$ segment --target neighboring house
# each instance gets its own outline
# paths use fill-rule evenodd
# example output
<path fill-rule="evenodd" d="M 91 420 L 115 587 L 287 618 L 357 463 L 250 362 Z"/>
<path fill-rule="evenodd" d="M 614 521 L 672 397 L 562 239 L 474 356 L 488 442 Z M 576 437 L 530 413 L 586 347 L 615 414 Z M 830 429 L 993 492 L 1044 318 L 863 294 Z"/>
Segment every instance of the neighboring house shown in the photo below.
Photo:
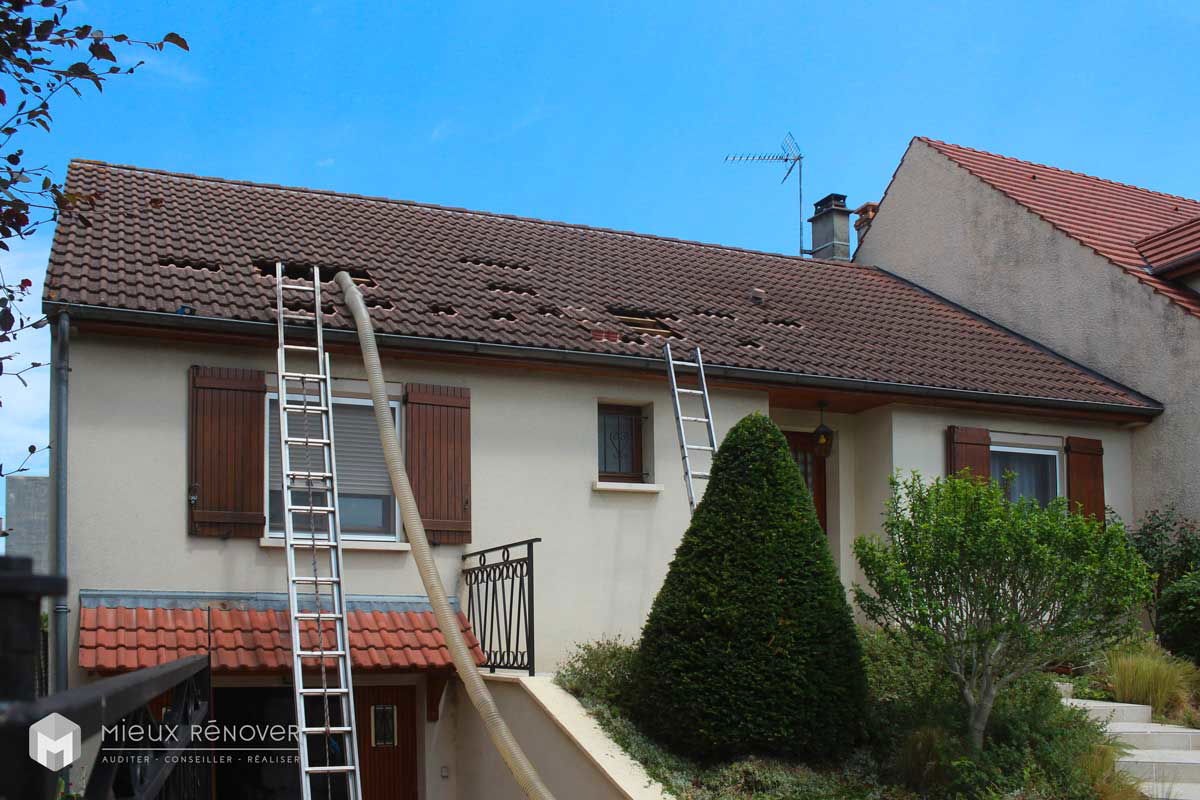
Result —
<path fill-rule="evenodd" d="M 98 198 L 85 223 L 65 217 L 58 223 L 46 281 L 45 312 L 69 317 L 69 343 L 56 332 L 55 354 L 69 353 L 68 538 L 71 684 L 213 648 L 216 716 L 289 716 L 284 561 L 277 521 L 274 391 L 276 258 L 298 277 L 316 265 L 325 279 L 342 269 L 359 279 L 379 336 L 406 459 L 443 579 L 461 593 L 462 553 L 536 537 L 537 667 L 549 671 L 574 643 L 609 633 L 636 637 L 690 517 L 661 349 L 703 347 L 718 436 L 751 411 L 768 414 L 781 426 L 811 488 L 836 563 L 846 584 L 854 581 L 853 537 L 878 530 L 893 470 L 1015 469 L 1023 474 L 1015 490 L 1045 500 L 1064 493 L 1098 514 L 1107 502 L 1126 515 L 1132 510 L 1131 430 L 1162 412 L 1159 403 L 876 269 L 665 238 L 384 199 L 207 178 L 77 160 L 69 166 L 68 190 Z M 335 415 L 357 680 L 400 708 L 401 749 L 378 756 L 419 766 L 411 793 L 452 798 L 466 761 L 454 744 L 469 707 L 456 702 L 449 664 L 397 517 L 369 410 L 363 369 L 339 291 L 326 283 L 327 320 L 337 398 Z M 822 408 L 835 434 L 831 453 L 818 452 L 813 436 Z M 238 785 L 261 787 L 274 777 L 239 772 Z M 850 212 L 825 204 L 843 225 Z"/>
<path fill-rule="evenodd" d="M 911 142 L 877 210 L 868 208 L 859 223 L 860 241 L 854 260 L 883 268 L 981 314 L 1064 355 L 1163 402 L 1163 416 L 1130 426 L 1133 452 L 1133 513 L 1115 509 L 1130 523 L 1149 510 L 1174 502 L 1188 516 L 1200 515 L 1200 383 L 1200 202 L 928 139 L 918 137 Z"/>
<path fill-rule="evenodd" d="M 38 574 L 50 574 L 55 570 L 51 561 L 49 516 L 51 480 L 48 476 L 18 475 L 5 476 L 6 511 L 7 515 L 3 524 L 7 532 L 5 555 L 32 558 L 33 571 Z"/>

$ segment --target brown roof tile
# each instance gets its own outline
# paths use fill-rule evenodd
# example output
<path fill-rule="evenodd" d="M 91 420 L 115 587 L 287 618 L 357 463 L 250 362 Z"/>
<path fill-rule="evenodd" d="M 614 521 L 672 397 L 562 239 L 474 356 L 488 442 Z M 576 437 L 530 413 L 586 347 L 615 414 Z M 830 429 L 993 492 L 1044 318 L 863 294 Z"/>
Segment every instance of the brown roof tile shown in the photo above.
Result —
<path fill-rule="evenodd" d="M 368 273 L 372 284 L 362 290 L 379 333 L 581 352 L 659 358 L 664 338 L 631 330 L 618 316 L 656 317 L 675 334 L 678 346 L 703 345 L 707 364 L 885 384 L 901 385 L 1147 409 L 1157 404 L 877 269 L 840 262 L 826 262 L 666 238 L 384 199 L 216 179 L 75 160 L 68 171 L 68 190 L 100 195 L 88 221 L 62 218 L 56 231 L 46 283 L 47 302 L 172 314 L 186 305 L 198 316 L 244 321 L 273 322 L 273 280 L 258 269 L 279 260 Z M 352 328 L 337 291 L 333 291 L 331 326 Z M 754 288 L 767 292 L 764 306 L 750 301 Z"/>
<path fill-rule="evenodd" d="M 1195 316 L 1200 316 L 1200 295 L 1184 287 L 1177 286 L 1149 269 L 1140 245 L 1200 216 L 1200 201 L 1161 193 L 1057 168 L 1033 163 L 922 137 L 916 138 L 1066 233 Z M 1158 266 L 1152 259 L 1149 266 Z"/>

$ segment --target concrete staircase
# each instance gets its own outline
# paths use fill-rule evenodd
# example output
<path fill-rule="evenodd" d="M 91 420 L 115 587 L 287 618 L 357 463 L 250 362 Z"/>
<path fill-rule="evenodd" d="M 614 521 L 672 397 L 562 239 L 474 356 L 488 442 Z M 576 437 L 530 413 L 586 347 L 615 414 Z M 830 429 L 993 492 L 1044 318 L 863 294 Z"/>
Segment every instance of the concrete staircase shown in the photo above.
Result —
<path fill-rule="evenodd" d="M 1119 762 L 1122 770 L 1143 781 L 1142 789 L 1152 800 L 1200 800 L 1200 731 L 1179 726 L 1152 722 L 1151 706 L 1066 698 L 1064 702 L 1084 709 L 1091 718 L 1106 724 L 1108 731 L 1131 749 Z"/>

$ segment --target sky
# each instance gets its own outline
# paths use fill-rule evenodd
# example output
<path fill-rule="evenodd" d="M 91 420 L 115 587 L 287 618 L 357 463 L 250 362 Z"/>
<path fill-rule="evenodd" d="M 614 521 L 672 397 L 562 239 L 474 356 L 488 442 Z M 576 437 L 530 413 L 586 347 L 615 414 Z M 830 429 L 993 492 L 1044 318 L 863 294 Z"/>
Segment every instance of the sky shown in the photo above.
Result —
<path fill-rule="evenodd" d="M 147 62 L 136 74 L 55 102 L 53 132 L 23 134 L 27 163 L 47 164 L 61 177 L 73 156 L 237 179 L 331 189 L 581 223 L 780 252 L 796 252 L 798 227 L 796 187 L 777 164 L 725 164 L 726 153 L 778 151 L 783 134 L 791 130 L 804 153 L 805 218 L 813 202 L 831 192 L 846 194 L 851 207 L 880 198 L 911 137 L 922 135 L 1190 197 L 1200 197 L 1199 6 L 1193 2 L 852 2 L 453 2 L 160 2 L 78 0 L 67 20 L 153 40 L 174 30 L 189 40 L 190 52 L 128 53 Z M 31 444 L 46 444 L 49 373 L 42 369 L 25 389 L 0 376 L 0 462 L 11 468 Z M 6 275 L 32 277 L 37 307 L 50 239 L 43 233 L 0 258 Z M 44 331 L 16 342 L 17 361 L 49 361 Z M 29 471 L 46 475 L 49 459 L 39 455 Z"/>

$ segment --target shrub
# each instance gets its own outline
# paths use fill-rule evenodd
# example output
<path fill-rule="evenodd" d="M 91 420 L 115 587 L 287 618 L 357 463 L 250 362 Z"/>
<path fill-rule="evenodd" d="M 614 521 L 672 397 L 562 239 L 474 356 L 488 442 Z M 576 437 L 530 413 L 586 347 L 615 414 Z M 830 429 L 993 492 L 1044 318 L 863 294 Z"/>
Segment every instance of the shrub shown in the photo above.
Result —
<path fill-rule="evenodd" d="M 1163 645 L 1172 652 L 1189 659 L 1193 662 L 1200 664 L 1200 568 L 1182 577 L 1166 588 L 1161 597 L 1158 608 L 1158 629 Z"/>
<path fill-rule="evenodd" d="M 1175 582 L 1191 571 L 1200 569 L 1200 526 L 1194 520 L 1181 516 L 1174 506 L 1169 505 L 1163 509 L 1151 510 L 1144 515 L 1137 526 L 1129 532 L 1130 538 L 1138 552 L 1146 562 L 1153 576 L 1153 594 L 1146 606 L 1154 632 L 1161 634 L 1159 618 L 1159 606 L 1164 592 Z"/>
<path fill-rule="evenodd" d="M 1173 717 L 1187 708 L 1197 675 L 1200 671 L 1193 664 L 1171 655 L 1151 642 L 1138 648 L 1116 648 L 1108 654 L 1106 670 L 1115 701 L 1150 705 L 1156 714 Z"/>
<path fill-rule="evenodd" d="M 746 754 L 796 756 L 821 759 L 842 754 L 860 739 L 866 692 L 861 653 L 849 607 L 808 492 L 781 432 L 767 417 L 753 413 L 730 430 L 714 458 L 707 490 L 677 551 L 649 615 L 634 663 L 633 715 L 646 732 L 678 752 L 705 760 Z"/>
<path fill-rule="evenodd" d="M 884 523 L 887 540 L 858 538 L 854 549 L 872 591 L 856 585 L 855 597 L 869 619 L 896 632 L 947 670 L 965 700 L 968 738 L 975 750 L 983 747 L 988 722 L 999 690 L 1024 675 L 1104 648 L 1137 626 L 1134 613 L 1150 595 L 1146 566 L 1118 524 L 1103 525 L 1070 511 L 1062 497 L 1044 507 L 1028 498 L 1011 503 L 997 480 L 979 481 L 965 472 L 927 484 L 915 473 L 902 482 L 894 477 Z"/>
<path fill-rule="evenodd" d="M 576 645 L 575 649 L 560 665 L 554 677 L 555 683 L 576 697 L 589 699 L 621 707 L 628 702 L 631 683 L 630 669 L 637 649 L 633 645 L 614 637 Z"/>
<path fill-rule="evenodd" d="M 876 628 L 860 628 L 859 635 L 863 650 L 869 691 L 869 701 L 867 709 L 867 731 L 870 745 L 877 758 L 887 763 L 903 776 L 914 772 L 910 765 L 897 763 L 897 744 L 909 734 L 921 728 L 957 730 L 960 698 L 944 672 L 925 652 L 914 648 L 908 641 Z"/>

